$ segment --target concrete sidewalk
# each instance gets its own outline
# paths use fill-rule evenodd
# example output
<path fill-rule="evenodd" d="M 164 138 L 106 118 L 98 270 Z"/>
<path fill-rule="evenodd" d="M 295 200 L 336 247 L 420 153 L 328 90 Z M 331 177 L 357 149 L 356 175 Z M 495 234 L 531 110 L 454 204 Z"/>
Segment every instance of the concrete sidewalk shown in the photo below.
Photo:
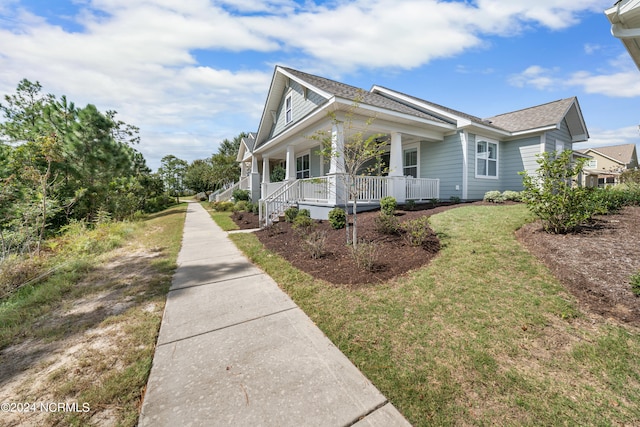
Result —
<path fill-rule="evenodd" d="M 323 334 L 270 277 L 246 259 L 198 203 L 190 203 L 188 207 L 181 250 L 178 257 L 178 265 L 167 300 L 155 354 L 139 421 L 140 426 L 390 426 L 409 426 L 408 422 L 336 347 Z"/>

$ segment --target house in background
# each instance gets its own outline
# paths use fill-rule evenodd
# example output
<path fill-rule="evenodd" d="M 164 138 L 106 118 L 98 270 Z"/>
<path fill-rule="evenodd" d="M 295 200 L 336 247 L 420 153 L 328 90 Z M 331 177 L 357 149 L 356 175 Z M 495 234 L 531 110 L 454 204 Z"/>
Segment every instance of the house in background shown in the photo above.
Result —
<path fill-rule="evenodd" d="M 341 122 L 347 120 L 345 114 L 352 113 L 351 122 L 372 135 L 384 135 L 383 140 L 387 141 L 387 152 L 382 157 L 389 170 L 379 176 L 361 176 L 354 184 L 359 191 L 358 206 L 377 206 L 381 197 L 394 196 L 398 202 L 458 198 L 462 200 L 479 200 L 490 190 L 523 190 L 520 171 L 535 173 L 538 167 L 536 156 L 540 153 L 572 149 L 572 144 L 588 140 L 588 132 L 576 97 L 568 98 L 484 119 L 380 86 L 374 86 L 368 91 L 289 68 L 276 66 L 258 130 L 246 144 L 242 144 L 237 157 L 246 173 L 237 185 L 250 189 L 253 201 L 260 200 L 261 218 L 266 224 L 292 204 L 309 209 L 314 218 L 324 219 L 332 208 L 348 204 L 345 198 L 344 162 L 338 155 L 326 163 L 320 154 L 320 143 L 311 137 L 321 131 L 330 133 L 333 150 L 338 151 L 348 136 Z M 286 172 L 284 182 L 270 183 L 271 172 L 275 166 L 283 166 Z M 372 118 L 371 125 L 364 124 Z"/>
<path fill-rule="evenodd" d="M 620 0 L 615 3 L 614 6 L 606 10 L 605 13 L 611 24 L 611 31 L 613 35 L 621 40 L 639 69 L 640 69 L 640 0 Z"/>
<path fill-rule="evenodd" d="M 639 168 L 638 162 L 636 144 L 623 144 L 625 145 L 608 146 L 604 147 L 583 149 L 577 151 L 590 157 L 585 169 L 585 173 L 587 181 L 585 184 L 590 187 L 597 186 L 601 187 L 618 184 L 621 173 L 627 170 Z M 596 182 L 589 180 L 597 180 Z"/>

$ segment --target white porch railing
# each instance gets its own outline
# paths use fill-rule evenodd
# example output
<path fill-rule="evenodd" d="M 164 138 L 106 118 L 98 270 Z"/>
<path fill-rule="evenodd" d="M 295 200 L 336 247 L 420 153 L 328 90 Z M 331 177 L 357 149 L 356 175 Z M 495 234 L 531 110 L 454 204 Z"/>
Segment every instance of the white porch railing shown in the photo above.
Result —
<path fill-rule="evenodd" d="M 439 179 L 413 178 L 406 178 L 406 200 L 420 200 L 439 199 Z"/>
<path fill-rule="evenodd" d="M 332 192 L 335 197 L 335 188 L 332 188 L 330 177 L 319 177 L 279 183 L 280 187 L 267 196 L 260 200 L 259 211 L 260 225 L 268 226 L 288 208 L 302 201 L 317 203 L 328 203 Z M 387 196 L 394 196 L 398 199 L 402 195 L 394 195 L 390 189 L 394 188 L 389 184 L 398 177 L 358 176 L 353 186 L 348 186 L 356 192 L 348 195 L 349 199 L 355 194 L 358 203 L 375 203 Z M 426 200 L 439 198 L 439 179 L 413 178 L 400 177 L 400 182 L 404 181 L 405 200 Z M 341 187 L 349 183 L 345 176 L 336 178 L 335 182 Z M 396 191 L 402 192 L 403 188 L 396 187 Z"/>
<path fill-rule="evenodd" d="M 312 202 L 327 203 L 329 199 L 330 192 L 329 177 L 318 177 L 316 178 L 311 178 L 299 180 L 299 200 Z"/>
<path fill-rule="evenodd" d="M 263 198 L 267 198 L 280 189 L 284 185 L 287 183 L 284 181 L 279 181 L 281 182 L 267 183 L 262 183 L 262 196 Z"/>
<path fill-rule="evenodd" d="M 377 202 L 384 197 L 389 196 L 389 186 L 388 184 L 389 180 L 387 177 L 373 176 L 356 176 L 355 185 L 350 190 L 355 191 L 348 195 L 350 199 L 355 195 L 357 202 Z"/>
<path fill-rule="evenodd" d="M 216 195 L 216 201 L 227 201 L 231 199 L 233 193 L 236 189 L 247 190 L 249 189 L 249 176 L 244 176 L 246 177 L 241 178 L 238 182 L 222 192 Z"/>
<path fill-rule="evenodd" d="M 286 182 L 277 190 L 268 197 L 260 200 L 259 203 L 259 222 L 261 226 L 268 226 L 273 223 L 274 220 L 288 208 L 296 204 L 299 200 L 299 180 Z"/>

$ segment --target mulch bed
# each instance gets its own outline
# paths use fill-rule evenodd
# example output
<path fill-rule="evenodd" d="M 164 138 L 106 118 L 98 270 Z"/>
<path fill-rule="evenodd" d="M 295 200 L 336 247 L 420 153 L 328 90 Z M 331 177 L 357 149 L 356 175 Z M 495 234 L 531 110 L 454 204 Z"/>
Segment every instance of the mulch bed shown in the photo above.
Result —
<path fill-rule="evenodd" d="M 640 207 L 627 207 L 619 213 L 599 217 L 591 224 L 582 228 L 577 234 L 555 235 L 543 232 L 539 222 L 527 224 L 516 232 L 516 236 L 523 246 L 542 261 L 577 299 L 584 309 L 611 319 L 635 326 L 640 326 L 640 299 L 630 291 L 630 276 L 640 271 Z M 345 230 L 332 230 L 327 220 L 318 222 L 317 229 L 327 231 L 326 256 L 314 261 L 304 250 L 301 236 L 287 223 L 282 222 L 271 230 L 260 230 L 255 234 L 266 247 L 282 256 L 298 268 L 315 277 L 340 285 L 359 286 L 384 282 L 425 265 L 436 255 L 439 249 L 439 241 L 433 232 L 426 247 L 413 247 L 407 244 L 401 236 L 390 236 L 377 234 L 373 222 L 379 211 L 358 214 L 360 238 L 378 243 L 380 256 L 373 272 L 361 270 L 355 267 L 349 249 L 345 244 Z M 398 219 L 402 222 L 425 215 L 429 216 L 464 204 L 451 205 L 445 204 L 434 208 L 427 205 L 419 205 L 417 210 L 397 212 Z M 233 219 L 243 229 L 259 228 L 257 215 L 235 213 Z M 391 260 L 383 254 L 393 254 Z M 474 204 L 488 204 L 482 201 Z"/>
<path fill-rule="evenodd" d="M 631 292 L 630 283 L 630 276 L 640 271 L 640 207 L 626 207 L 620 213 L 597 217 L 594 222 L 573 234 L 555 235 L 544 232 L 539 222 L 526 225 L 516 232 L 517 238 L 528 250 L 542 261 L 577 299 L 586 310 L 626 323 L 640 326 L 640 299 Z"/>

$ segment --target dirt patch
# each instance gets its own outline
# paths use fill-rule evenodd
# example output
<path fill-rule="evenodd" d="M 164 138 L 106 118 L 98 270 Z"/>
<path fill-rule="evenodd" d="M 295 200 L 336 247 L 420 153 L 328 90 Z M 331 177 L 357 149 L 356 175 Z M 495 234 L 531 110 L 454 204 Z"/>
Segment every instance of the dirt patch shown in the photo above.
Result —
<path fill-rule="evenodd" d="M 86 280 L 78 284 L 76 288 L 84 288 L 77 297 L 66 298 L 65 303 L 37 321 L 33 327 L 36 336 L 0 350 L 0 402 L 30 403 L 59 402 L 67 403 L 67 399 L 61 399 L 58 394 L 60 386 L 71 381 L 79 384 L 98 381 L 107 373 L 123 369 L 120 349 L 127 345 L 128 339 L 124 329 L 126 321 L 118 321 L 116 317 L 134 307 L 147 312 L 157 312 L 163 308 L 152 302 L 136 299 L 144 289 L 153 269 L 150 262 L 161 254 L 157 250 L 134 250 L 130 248 L 121 248 L 110 262 L 91 274 Z M 1 425 L 6 426 L 36 426 L 57 424 L 49 412 L 37 411 L 25 413 L 15 412 L 3 413 Z M 118 424 L 117 401 L 111 406 L 90 409 L 93 425 L 109 426 Z"/>
<path fill-rule="evenodd" d="M 557 235 L 546 233 L 542 230 L 540 223 L 527 224 L 516 233 L 518 239 L 530 252 L 543 261 L 554 274 L 579 301 L 584 309 L 624 323 L 640 326 L 640 299 L 631 292 L 630 283 L 630 276 L 640 271 L 640 207 L 626 207 L 620 213 L 597 217 L 592 223 L 573 234 Z"/>

